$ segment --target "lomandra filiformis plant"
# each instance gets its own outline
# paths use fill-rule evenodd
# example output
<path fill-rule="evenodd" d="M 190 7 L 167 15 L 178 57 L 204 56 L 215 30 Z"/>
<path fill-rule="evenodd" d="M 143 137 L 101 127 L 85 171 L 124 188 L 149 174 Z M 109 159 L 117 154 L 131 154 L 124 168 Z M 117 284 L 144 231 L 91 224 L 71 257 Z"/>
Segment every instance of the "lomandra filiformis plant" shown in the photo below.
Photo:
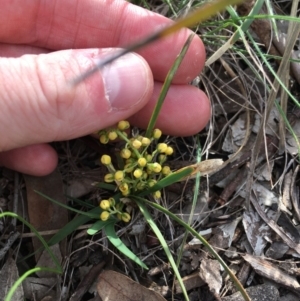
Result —
<path fill-rule="evenodd" d="M 115 129 L 103 130 L 98 133 L 100 142 L 105 144 L 118 138 L 125 142 L 124 148 L 119 153 L 122 160 L 123 169 L 116 169 L 112 163 L 111 157 L 107 155 L 103 155 L 100 160 L 103 165 L 109 170 L 103 179 L 107 183 L 115 182 L 121 194 L 125 197 L 131 194 L 137 194 L 142 191 L 154 186 L 157 182 L 171 173 L 170 167 L 165 164 L 168 156 L 173 154 L 173 148 L 164 143 L 157 143 L 162 134 L 161 130 L 155 128 L 150 138 L 139 135 L 129 138 L 126 132 L 130 126 L 129 121 L 120 121 Z M 100 206 L 103 210 L 99 218 L 104 221 L 108 219 L 111 214 L 116 214 L 117 217 L 125 222 L 130 222 L 130 215 L 126 212 L 122 212 L 123 206 L 122 202 L 116 204 L 113 198 L 101 201 Z M 152 193 L 153 197 L 157 199 L 161 197 L 161 191 L 158 190 Z"/>

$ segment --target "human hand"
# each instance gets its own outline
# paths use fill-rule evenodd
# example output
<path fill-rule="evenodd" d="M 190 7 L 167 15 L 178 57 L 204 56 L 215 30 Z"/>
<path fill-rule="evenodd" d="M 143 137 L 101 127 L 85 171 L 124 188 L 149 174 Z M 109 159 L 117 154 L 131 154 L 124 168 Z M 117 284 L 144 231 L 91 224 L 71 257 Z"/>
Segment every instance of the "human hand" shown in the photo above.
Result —
<path fill-rule="evenodd" d="M 47 142 L 71 139 L 85 135 L 110 126 L 123 119 L 129 119 L 132 124 L 145 128 L 166 75 L 190 33 L 187 29 L 173 36 L 139 51 L 139 55 L 130 54 L 120 59 L 75 87 L 70 86 L 68 82 L 94 65 L 96 61 L 109 51 L 116 51 L 112 47 L 120 47 L 130 44 L 172 21 L 121 0 L 108 1 L 90 0 L 76 2 L 72 0 L 60 1 L 37 1 L 12 3 L 4 0 L 0 0 L 0 80 L 1 84 L 0 93 L 1 104 L 0 119 L 0 164 L 24 173 L 35 175 L 47 175 L 57 166 L 57 154 Z M 203 45 L 199 38 L 195 37 L 170 89 L 158 120 L 157 125 L 164 133 L 174 135 L 191 135 L 202 129 L 210 118 L 210 106 L 205 94 L 195 87 L 187 85 L 201 70 L 204 64 L 205 52 Z"/>

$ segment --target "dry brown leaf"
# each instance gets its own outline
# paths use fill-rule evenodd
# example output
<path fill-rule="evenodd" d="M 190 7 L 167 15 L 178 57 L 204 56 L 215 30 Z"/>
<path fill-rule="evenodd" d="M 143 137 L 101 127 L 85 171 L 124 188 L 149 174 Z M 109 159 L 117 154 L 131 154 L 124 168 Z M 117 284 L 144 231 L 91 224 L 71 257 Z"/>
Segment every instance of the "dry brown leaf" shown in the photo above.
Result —
<path fill-rule="evenodd" d="M 220 273 L 220 264 L 217 260 L 207 259 L 203 259 L 201 263 L 200 270 L 199 274 L 201 278 L 202 279 L 208 284 L 210 291 L 214 292 L 218 294 L 219 294 L 220 290 L 222 286 L 222 277 Z"/>
<path fill-rule="evenodd" d="M 124 275 L 111 270 L 101 272 L 97 286 L 98 293 L 103 300 L 108 301 L 139 301 L 143 300 L 152 301 L 166 301 L 163 297 L 157 293 L 139 284 L 128 277 Z"/>
<path fill-rule="evenodd" d="M 12 285 L 16 282 L 17 279 L 19 279 L 19 275 L 17 267 L 15 262 L 12 258 L 8 258 L 5 263 L 0 272 L 0 300 L 4 300 L 4 299 Z M 16 301 L 20 301 L 24 300 L 24 294 L 22 285 L 20 285 L 16 290 L 13 296 L 13 300 Z"/>
<path fill-rule="evenodd" d="M 64 204 L 66 204 L 66 198 L 64 194 L 62 178 L 60 174 L 57 170 L 47 176 L 41 177 L 37 177 L 26 175 L 24 177 L 26 185 L 27 195 L 28 212 L 31 225 L 32 225 L 39 231 L 44 231 L 60 229 L 62 227 L 68 222 L 68 214 L 67 210 L 56 204 L 46 199 L 35 192 L 38 191 L 51 198 Z M 36 238 L 33 238 L 34 251 L 38 250 L 42 245 L 40 241 Z M 35 255 L 37 260 L 42 253 L 39 253 Z M 44 237 L 47 241 L 50 237 Z"/>

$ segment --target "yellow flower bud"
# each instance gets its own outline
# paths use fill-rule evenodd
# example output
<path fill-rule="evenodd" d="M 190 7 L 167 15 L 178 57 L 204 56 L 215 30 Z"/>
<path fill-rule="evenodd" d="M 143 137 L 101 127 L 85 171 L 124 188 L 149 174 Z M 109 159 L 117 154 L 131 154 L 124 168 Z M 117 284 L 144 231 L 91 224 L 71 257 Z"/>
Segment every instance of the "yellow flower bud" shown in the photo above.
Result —
<path fill-rule="evenodd" d="M 168 146 L 166 151 L 165 152 L 166 155 L 172 155 L 174 151 L 172 147 Z"/>
<path fill-rule="evenodd" d="M 122 192 L 123 197 L 124 196 L 128 196 L 130 193 L 130 189 L 129 189 L 126 191 Z"/>
<path fill-rule="evenodd" d="M 132 217 L 128 214 L 130 213 L 124 212 L 123 212 L 121 216 L 122 220 L 125 222 L 129 222 L 131 218 Z"/>
<path fill-rule="evenodd" d="M 154 135 L 152 135 L 154 139 L 159 139 L 161 137 L 162 133 L 162 131 L 158 129 L 154 129 L 153 134 Z"/>
<path fill-rule="evenodd" d="M 131 151 L 129 149 L 123 148 L 125 149 L 122 149 L 120 153 L 121 157 L 125 159 L 129 159 L 131 156 Z"/>
<path fill-rule="evenodd" d="M 143 146 L 147 146 L 150 145 L 151 141 L 149 138 L 145 137 L 143 137 L 141 141 Z"/>
<path fill-rule="evenodd" d="M 109 141 L 110 140 L 115 140 L 118 136 L 117 132 L 113 131 L 110 131 L 108 134 Z"/>
<path fill-rule="evenodd" d="M 167 151 L 168 145 L 165 143 L 159 143 L 157 146 L 157 150 L 161 153 L 165 153 L 166 149 Z"/>
<path fill-rule="evenodd" d="M 155 173 L 159 173 L 160 172 L 162 168 L 160 164 L 156 162 L 154 163 L 153 164 L 151 168 L 151 170 L 155 172 Z"/>
<path fill-rule="evenodd" d="M 132 145 L 135 149 L 139 149 L 142 145 L 142 144 L 139 140 L 135 139 L 134 141 L 133 139 Z"/>
<path fill-rule="evenodd" d="M 101 135 L 100 136 L 99 141 L 101 142 L 99 143 L 106 144 L 109 142 L 109 139 L 107 135 L 103 134 Z"/>
<path fill-rule="evenodd" d="M 110 173 L 108 175 L 107 173 L 104 177 L 104 182 L 109 183 L 110 183 L 114 182 L 115 178 L 114 180 L 114 175 Z"/>
<path fill-rule="evenodd" d="M 153 187 L 157 182 L 156 180 L 152 179 L 147 182 L 149 187 Z"/>
<path fill-rule="evenodd" d="M 165 175 L 169 175 L 171 172 L 171 170 L 169 166 L 164 166 L 162 169 L 162 174 Z"/>
<path fill-rule="evenodd" d="M 99 205 L 101 209 L 102 208 L 104 210 L 108 210 L 110 207 L 110 201 L 108 200 L 102 200 Z"/>
<path fill-rule="evenodd" d="M 133 173 L 134 177 L 138 179 L 139 178 L 143 175 L 143 171 L 142 170 L 138 168 L 139 169 L 135 169 Z"/>
<path fill-rule="evenodd" d="M 123 193 L 127 193 L 125 192 L 129 191 L 129 188 L 127 183 L 121 183 L 123 184 L 119 185 L 119 190 Z"/>
<path fill-rule="evenodd" d="M 110 165 L 111 163 L 111 157 L 108 155 L 102 155 L 101 159 L 100 159 L 102 164 L 105 165 Z"/>
<path fill-rule="evenodd" d="M 103 221 L 109 220 L 108 219 L 110 215 L 110 213 L 106 211 L 104 211 L 100 214 L 100 219 Z"/>
<path fill-rule="evenodd" d="M 159 199 L 161 196 L 161 192 L 160 191 L 156 191 L 153 193 L 153 197 L 157 199 Z"/>
<path fill-rule="evenodd" d="M 118 171 L 114 174 L 114 177 L 117 182 L 118 181 L 122 181 L 124 178 L 124 172 L 120 170 Z"/>
<path fill-rule="evenodd" d="M 138 160 L 138 164 L 141 168 L 142 167 L 146 166 L 147 162 L 148 161 L 144 158 L 139 158 Z"/>
<path fill-rule="evenodd" d="M 131 126 L 130 125 L 128 121 L 120 121 L 117 126 L 119 130 L 123 130 L 122 131 L 127 129 Z"/>

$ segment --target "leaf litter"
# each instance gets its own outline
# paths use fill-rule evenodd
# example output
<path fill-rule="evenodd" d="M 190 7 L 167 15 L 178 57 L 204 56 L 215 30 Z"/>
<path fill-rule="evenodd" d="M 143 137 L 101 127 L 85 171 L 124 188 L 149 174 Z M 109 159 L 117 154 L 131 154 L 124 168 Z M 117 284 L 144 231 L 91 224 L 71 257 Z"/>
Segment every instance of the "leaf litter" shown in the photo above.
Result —
<path fill-rule="evenodd" d="M 216 172 L 201 178 L 201 189 L 192 220 L 192 226 L 207 239 L 227 263 L 244 285 L 252 300 L 298 300 L 300 295 L 299 280 L 300 235 L 299 178 L 298 142 L 295 137 L 300 138 L 299 108 L 289 99 L 286 117 L 295 133 L 286 130 L 284 142 L 279 134 L 282 117 L 274 104 L 266 122 L 264 117 L 268 92 L 266 86 L 275 79 L 265 66 L 255 66 L 256 52 L 250 53 L 240 45 L 233 51 L 229 51 L 222 56 L 226 66 L 218 61 L 206 68 L 198 85 L 206 91 L 212 101 L 213 117 L 206 129 L 198 135 L 203 146 L 202 158 L 223 160 L 225 163 L 216 167 Z M 61 277 L 38 273 L 33 277 L 28 277 L 16 292 L 14 300 L 52 300 L 109 300 L 183 300 L 182 291 L 154 234 L 137 213 L 136 218 L 128 225 L 117 229 L 122 241 L 151 268 L 148 273 L 131 262 L 110 245 L 102 232 L 92 236 L 87 235 L 86 230 L 91 225 L 84 225 L 69 236 L 65 246 L 56 244 L 53 247 L 62 264 L 64 271 Z M 90 206 L 96 206 L 110 194 L 104 189 L 99 189 L 91 184 L 103 177 L 104 172 L 98 162 L 100 154 L 109 152 L 113 155 L 119 143 L 104 148 L 94 142 L 91 137 L 55 144 L 60 157 L 59 169 L 47 179 L 28 178 L 17 180 L 12 172 L 2 168 L 0 180 L 0 206 L 3 211 L 15 209 L 33 224 L 44 237 L 52 235 L 76 215 L 38 196 L 33 190 L 37 190 L 77 209 L 85 209 L 75 199 L 80 198 Z M 191 300 L 221 300 L 232 301 L 243 300 L 217 261 L 208 254 L 206 248 L 190 235 L 183 247 L 183 255 L 178 267 Z M 18 222 L 16 226 L 10 219 L 1 219 L 2 246 L 0 250 L 3 257 L 0 275 L 1 287 L 7 289 L 19 277 L 17 268 L 23 272 L 36 266 L 51 266 L 51 262 L 39 254 L 40 259 L 26 256 L 39 250 L 40 245 L 29 230 Z M 188 221 L 191 210 L 191 201 L 194 194 L 194 180 L 190 179 L 167 188 L 160 203 L 166 208 Z M 287 22 L 280 29 L 280 37 L 278 41 L 270 33 L 274 30 L 268 20 L 257 19 L 249 30 L 257 43 L 270 50 L 269 54 L 280 56 L 287 40 Z M 159 212 L 152 212 L 173 254 L 178 256 L 185 230 Z M 167 137 L 176 149 L 172 164 L 195 164 L 196 150 L 196 136 L 183 138 Z M 249 166 L 253 157 L 252 153 L 262 121 L 264 125 L 264 138 L 260 145 L 254 173 L 249 175 Z M 288 89 L 298 98 L 300 94 L 297 69 L 299 62 L 293 62 Z M 216 51 L 216 43 L 210 43 L 206 34 L 210 32 L 204 23 L 199 29 L 207 48 L 208 56 Z M 273 8 L 289 13 L 291 1 L 271 1 Z M 254 1 L 249 1 L 237 9 L 242 16 L 250 11 Z M 245 202 L 248 191 L 246 186 L 251 176 L 252 180 L 249 206 Z M 278 70 L 278 59 L 270 58 L 274 70 Z M 279 151 L 279 143 L 286 145 L 283 153 Z M 16 201 L 20 204 L 24 201 L 26 208 L 16 207 Z M 298 53 L 299 38 L 293 52 Z M 17 195 L 13 187 L 20 187 Z M 241 85 L 245 88 L 246 94 L 240 90 Z M 281 101 L 278 94 L 274 101 Z M 169 9 L 163 5 L 163 9 L 166 13 Z M 11 258 L 18 258 L 17 263 Z M 67 200 L 65 193 L 71 197 Z"/>

